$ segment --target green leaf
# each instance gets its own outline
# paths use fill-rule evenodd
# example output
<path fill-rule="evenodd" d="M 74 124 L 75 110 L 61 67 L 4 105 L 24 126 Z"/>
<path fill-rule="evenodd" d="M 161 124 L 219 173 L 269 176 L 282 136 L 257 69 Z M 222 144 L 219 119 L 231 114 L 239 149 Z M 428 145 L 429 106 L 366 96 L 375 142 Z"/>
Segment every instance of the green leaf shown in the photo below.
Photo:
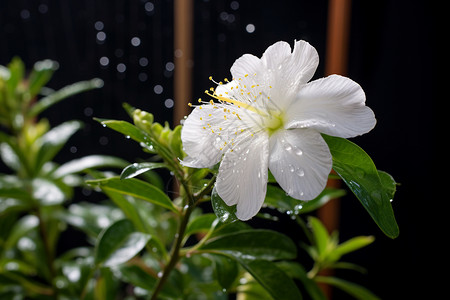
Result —
<path fill-rule="evenodd" d="M 267 290 L 274 299 L 293 300 L 299 300 L 303 298 L 298 288 L 294 282 L 284 271 L 277 267 L 275 263 L 264 260 L 252 260 L 248 261 L 235 257 L 240 264 L 250 273 L 257 282 Z"/>
<path fill-rule="evenodd" d="M 120 212 L 118 208 L 109 206 L 105 204 L 99 205 L 91 203 L 77 203 L 69 206 L 67 210 L 59 216 L 67 223 L 81 230 L 91 237 L 96 238 L 101 232 L 103 230 L 114 222 L 125 217 Z"/>
<path fill-rule="evenodd" d="M 0 143 L 0 157 L 1 159 L 5 164 L 7 166 L 11 169 L 15 171 L 17 171 L 20 169 L 21 165 L 20 159 L 11 146 L 7 143 Z"/>
<path fill-rule="evenodd" d="M 134 163 L 130 165 L 127 166 L 122 172 L 120 176 L 120 179 L 127 179 L 135 177 L 150 170 L 158 168 L 163 168 L 167 166 L 163 163 L 145 162 L 141 163 Z"/>
<path fill-rule="evenodd" d="M 357 299 L 366 300 L 379 300 L 380 298 L 375 295 L 367 289 L 357 284 L 350 282 L 334 277 L 316 276 L 315 280 L 319 282 L 328 284 L 336 287 L 344 291 L 352 296 Z"/>
<path fill-rule="evenodd" d="M 24 169 L 28 172 L 30 168 L 28 164 L 28 157 L 25 156 L 29 153 L 23 153 L 20 148 L 15 138 L 8 135 L 0 131 L 0 143 L 1 147 L 0 152 L 1 150 L 0 156 L 1 158 L 7 166 L 16 171 L 20 167 Z"/>
<path fill-rule="evenodd" d="M 100 268 L 100 275 L 97 279 L 96 285 L 94 291 L 95 299 L 112 299 L 116 298 L 117 294 L 119 291 L 119 287 L 120 283 L 117 281 L 112 272 L 109 268 Z"/>
<path fill-rule="evenodd" d="M 9 97 L 14 97 L 18 86 L 19 84 L 23 79 L 25 71 L 25 67 L 23 61 L 18 57 L 14 57 L 10 63 L 8 65 L 9 76 L 6 82 L 7 87 L 8 91 Z"/>
<path fill-rule="evenodd" d="M 18 177 L 13 175 L 0 175 L 0 214 L 11 206 L 20 205 L 26 205 L 31 204 L 31 197 L 24 181 Z"/>
<path fill-rule="evenodd" d="M 382 174 L 383 182 L 371 158 L 359 147 L 355 144 L 345 139 L 341 138 L 322 135 L 329 147 L 333 158 L 333 168 L 357 197 L 363 206 L 368 212 L 375 222 L 386 235 L 391 238 L 396 238 L 399 234 L 399 230 L 390 201 L 392 200 L 392 188 L 388 187 L 386 175 Z"/>
<path fill-rule="evenodd" d="M 202 214 L 191 220 L 188 224 L 185 232 L 185 236 L 187 236 L 191 235 L 195 233 L 205 232 L 209 231 L 214 224 L 214 221 L 218 218 L 213 214 L 209 213 L 207 214 Z"/>
<path fill-rule="evenodd" d="M 345 190 L 339 189 L 327 188 L 322 191 L 315 199 L 308 201 L 301 201 L 293 198 L 287 195 L 285 191 L 278 187 L 272 185 L 268 185 L 267 188 L 266 198 L 264 203 L 269 207 L 273 208 L 279 211 L 279 212 L 297 215 L 298 214 L 304 214 L 315 210 L 325 204 L 332 199 L 340 197 L 345 195 Z"/>
<path fill-rule="evenodd" d="M 229 289 L 232 285 L 236 279 L 239 273 L 239 270 L 237 262 L 231 258 L 226 256 L 209 254 L 208 257 L 212 260 L 214 264 L 214 268 L 215 276 L 217 280 L 223 289 Z"/>
<path fill-rule="evenodd" d="M 372 236 L 359 236 L 350 239 L 338 245 L 329 255 L 329 259 L 333 261 L 337 261 L 344 255 L 369 245 L 370 244 L 374 241 L 374 237 Z"/>
<path fill-rule="evenodd" d="M 326 296 L 325 296 L 320 288 L 315 281 L 308 277 L 307 273 L 301 265 L 295 262 L 287 261 L 282 261 L 277 263 L 277 266 L 285 272 L 289 277 L 297 279 L 301 282 L 305 289 L 311 297 L 311 299 L 316 300 L 326 300 Z"/>
<path fill-rule="evenodd" d="M 270 230 L 257 229 L 253 230 L 245 230 L 216 237 L 205 243 L 200 249 L 203 250 L 221 250 L 219 252 L 231 254 L 236 257 L 241 257 L 247 259 L 263 259 L 267 260 L 288 259 L 292 259 L 296 257 L 297 251 L 296 247 L 290 238 L 280 233 Z"/>
<path fill-rule="evenodd" d="M 315 245 L 318 251 L 319 256 L 321 256 L 325 255 L 327 251 L 327 247 L 330 239 L 330 235 L 329 235 L 327 230 L 320 220 L 314 217 L 310 216 L 309 218 L 308 216 L 308 223 L 311 228 L 313 234 Z"/>
<path fill-rule="evenodd" d="M 121 209 L 124 214 L 133 224 L 138 231 L 144 232 L 152 235 L 152 239 L 148 242 L 157 248 L 158 253 L 162 254 L 162 258 L 166 256 L 167 252 L 164 246 L 157 236 L 157 228 L 150 226 L 150 219 L 146 218 L 144 214 L 147 210 L 143 210 L 139 199 L 135 199 L 132 197 L 128 197 L 125 195 L 112 191 L 105 190 L 104 193 Z M 149 204 L 148 202 L 144 202 L 145 204 Z"/>
<path fill-rule="evenodd" d="M 103 155 L 91 155 L 76 159 L 63 164 L 54 171 L 53 176 L 55 178 L 60 178 L 70 174 L 73 174 L 81 172 L 87 169 L 94 168 L 108 167 L 123 168 L 129 163 L 124 160 L 116 157 Z"/>
<path fill-rule="evenodd" d="M 154 146 L 152 141 L 149 135 L 145 133 L 145 132 L 134 125 L 128 122 L 119 120 L 109 120 L 95 119 L 103 125 L 120 133 L 140 143 L 142 147 L 151 152 L 154 152 Z"/>
<path fill-rule="evenodd" d="M 174 154 L 177 158 L 182 159 L 184 158 L 184 156 L 181 138 L 181 135 L 182 125 L 177 125 L 170 134 L 169 137 L 169 147 Z"/>
<path fill-rule="evenodd" d="M 39 224 L 39 220 L 36 216 L 32 215 L 26 215 L 17 221 L 12 229 L 9 234 L 8 238 L 4 242 L 2 246 L 3 249 L 8 250 L 14 247 L 22 237 L 26 236 L 27 233 L 36 228 Z"/>
<path fill-rule="evenodd" d="M 19 273 L 9 272 L 8 272 L 1 274 L 11 280 L 15 281 L 16 282 L 23 288 L 27 291 L 27 294 L 35 294 L 42 295 L 43 299 L 50 299 L 48 298 L 43 298 L 46 296 L 50 297 L 50 296 L 54 294 L 52 287 L 45 285 L 40 282 L 33 279 L 26 275 L 23 275 Z"/>
<path fill-rule="evenodd" d="M 393 199 L 396 191 L 396 188 L 397 184 L 392 176 L 384 171 L 378 170 L 378 173 L 382 184 L 386 192 L 390 197 L 390 199 Z"/>
<path fill-rule="evenodd" d="M 78 121 L 67 121 L 53 128 L 42 136 L 36 143 L 40 143 L 39 151 L 36 159 L 35 170 L 37 172 L 41 169 L 45 162 L 52 160 L 54 157 L 61 149 L 72 135 L 78 130 L 82 127 L 82 123 Z"/>
<path fill-rule="evenodd" d="M 170 199 L 165 193 L 154 186 L 141 180 L 134 178 L 126 179 L 122 180 L 116 177 L 111 178 L 87 181 L 88 184 L 95 186 L 107 191 L 113 191 L 118 193 L 135 197 L 166 208 L 178 214 L 178 211 Z"/>
<path fill-rule="evenodd" d="M 34 117 L 36 116 L 53 105 L 67 98 L 72 96 L 92 89 L 99 88 L 103 87 L 103 80 L 96 78 L 87 81 L 83 81 L 79 82 L 66 86 L 59 90 L 47 96 L 42 98 L 32 106 L 28 114 L 28 117 Z M 33 89 L 33 94 L 38 92 Z"/>
<path fill-rule="evenodd" d="M 55 61 L 47 59 L 45 60 L 39 61 L 35 63 L 31 73 L 29 77 L 29 88 L 30 98 L 32 98 L 38 94 L 41 89 L 51 78 L 55 70 L 59 69 L 59 64 Z"/>
<path fill-rule="evenodd" d="M 157 274 L 149 274 L 149 268 L 144 269 L 137 265 L 123 265 L 118 268 L 119 277 L 124 281 L 144 289 L 150 291 L 154 290 L 156 284 L 157 278 L 156 280 Z M 166 297 L 170 299 L 177 299 L 181 296 L 176 293 L 177 289 L 169 283 L 171 282 L 166 282 L 162 289 L 160 293 L 161 296 Z"/>
<path fill-rule="evenodd" d="M 56 205 L 61 204 L 70 196 L 66 192 L 66 188 L 54 181 L 51 181 L 45 178 L 36 178 L 32 180 L 32 195 L 33 199 L 37 200 L 40 205 L 45 206 Z"/>
<path fill-rule="evenodd" d="M 211 194 L 211 202 L 213 210 L 219 220 L 223 223 L 231 223 L 237 221 L 238 219 L 235 214 L 236 214 L 236 205 L 232 206 L 228 206 L 221 198 L 218 194 L 215 187 L 214 187 Z"/>
<path fill-rule="evenodd" d="M 135 231 L 134 227 L 131 221 L 124 219 L 116 222 L 102 232 L 99 236 L 98 242 L 95 249 L 95 264 L 98 265 L 109 266 L 109 267 L 121 264 L 132 258 L 142 250 L 150 239 L 150 235 Z"/>

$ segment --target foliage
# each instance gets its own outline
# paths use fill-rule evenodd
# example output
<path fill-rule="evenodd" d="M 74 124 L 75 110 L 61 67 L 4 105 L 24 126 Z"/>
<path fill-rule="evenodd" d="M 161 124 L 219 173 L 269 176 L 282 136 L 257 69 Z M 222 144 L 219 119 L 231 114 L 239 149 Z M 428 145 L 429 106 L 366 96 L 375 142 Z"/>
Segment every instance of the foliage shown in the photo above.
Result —
<path fill-rule="evenodd" d="M 318 284 L 327 283 L 343 290 L 358 299 L 378 299 L 375 295 L 363 287 L 340 278 L 323 276 L 323 270 L 343 268 L 361 271 L 361 267 L 341 261 L 345 255 L 371 244 L 375 238 L 368 236 L 355 237 L 339 244 L 337 232 L 329 233 L 313 212 L 329 201 L 345 194 L 345 190 L 327 188 L 314 200 L 304 202 L 289 198 L 270 175 L 264 210 L 258 217 L 274 220 L 282 214 L 289 215 L 308 240 L 302 243 L 274 230 L 254 228 L 235 217 L 235 207 L 228 207 L 214 190 L 217 168 L 195 169 L 182 166 L 180 162 L 185 156 L 181 141 L 181 125 L 174 128 L 154 122 L 153 114 L 124 105 L 133 121 L 96 119 L 103 125 L 138 142 L 149 159 L 129 164 L 117 158 L 94 155 L 77 159 L 60 165 L 51 161 L 69 138 L 82 125 L 75 121 L 66 122 L 51 129 L 46 121 L 35 118 L 43 109 L 63 99 L 59 91 L 34 101 L 40 89 L 48 80 L 41 80 L 38 89 L 32 81 L 43 69 L 35 66 L 28 80 L 23 81 L 23 64 L 17 58 L 6 68 L 1 68 L 0 87 L 0 100 L 14 109 L 1 113 L 1 123 L 5 132 L 0 135 L 2 161 L 12 170 L 12 174 L 1 174 L 0 182 L 0 296 L 6 298 L 20 294 L 21 299 L 226 299 L 233 293 L 240 300 L 265 299 L 327 299 Z M 396 183 L 390 175 L 377 169 L 368 155 L 356 145 L 344 139 L 324 136 L 332 152 L 334 170 L 359 200 L 375 222 L 388 237 L 396 238 L 398 229 L 390 203 L 394 195 Z M 73 194 L 73 187 L 85 184 L 80 174 L 90 175 L 87 184 L 107 197 L 103 203 L 69 202 Z M 58 239 L 69 225 L 86 235 L 86 244 L 62 253 L 57 252 Z M 165 189 L 154 169 L 167 169 L 174 178 L 176 191 Z M 99 86 L 96 80 L 78 86 L 78 92 Z M 122 168 L 121 174 L 97 170 L 105 166 Z M 300 261 L 298 257 L 302 250 L 309 254 L 311 261 Z M 45 72 L 52 73 L 50 66 Z"/>
<path fill-rule="evenodd" d="M 37 119 L 38 114 L 55 104 L 73 95 L 93 89 L 102 87 L 102 80 L 96 79 L 75 83 L 56 91 L 44 87 L 58 67 L 56 62 L 50 60 L 38 61 L 27 77 L 23 62 L 15 57 L 7 67 L 0 66 L 0 156 L 5 168 L 11 171 L 6 174 L 0 174 L 0 298 L 7 299 L 17 295 L 14 299 L 33 298 L 43 299 L 56 297 L 58 288 L 65 285 L 66 277 L 76 265 L 71 254 L 58 255 L 58 243 L 61 235 L 71 221 L 64 217 L 68 215 L 67 205 L 74 195 L 74 187 L 85 186 L 81 173 L 88 168 L 111 167 L 122 168 L 127 164 L 124 160 L 110 156 L 94 155 L 59 164 L 52 161 L 73 134 L 83 126 L 80 121 L 68 121 L 51 128 L 47 119 Z"/>

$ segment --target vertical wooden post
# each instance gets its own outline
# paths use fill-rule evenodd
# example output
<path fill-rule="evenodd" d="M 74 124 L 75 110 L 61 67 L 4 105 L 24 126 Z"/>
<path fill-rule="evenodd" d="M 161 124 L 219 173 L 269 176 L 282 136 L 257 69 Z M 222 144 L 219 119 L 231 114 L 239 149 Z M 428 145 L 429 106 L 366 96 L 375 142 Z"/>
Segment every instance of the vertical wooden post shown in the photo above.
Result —
<path fill-rule="evenodd" d="M 351 0 L 329 0 L 328 17 L 328 26 L 325 68 L 325 75 L 337 74 L 346 75 L 347 71 L 348 51 L 349 34 L 350 20 Z M 338 228 L 339 218 L 339 201 L 335 200 L 331 201 L 321 208 L 318 213 L 320 218 L 328 230 L 332 231 Z M 328 186 L 333 187 L 339 187 L 339 182 L 335 180 L 329 180 Z"/>
<path fill-rule="evenodd" d="M 174 107 L 173 122 L 174 126 L 179 124 L 179 121 L 188 114 L 188 104 L 192 96 L 192 74 L 191 74 L 193 59 L 193 0 L 175 0 L 174 5 L 174 63 L 175 67 L 174 72 Z"/>
<path fill-rule="evenodd" d="M 326 46 L 325 71 L 326 76 L 333 74 L 346 75 L 348 66 L 348 52 L 351 10 L 351 0 L 329 0 L 328 15 L 327 42 Z M 334 199 L 319 209 L 318 216 L 321 220 L 329 232 L 335 231 L 339 227 L 340 204 L 339 199 Z M 326 285 L 320 285 L 329 300 L 332 296 L 332 290 L 330 286 Z M 337 180 L 330 179 L 327 185 L 329 187 L 339 187 L 341 183 Z M 320 275 L 331 275 L 330 272 L 325 272 Z"/>
<path fill-rule="evenodd" d="M 174 0 L 174 63 L 175 67 L 174 72 L 174 101 L 173 126 L 179 125 L 181 120 L 189 113 L 188 104 L 192 96 L 192 79 L 193 51 L 193 0 Z M 174 198 L 178 196 L 179 190 L 179 183 L 175 179 L 172 187 Z"/>

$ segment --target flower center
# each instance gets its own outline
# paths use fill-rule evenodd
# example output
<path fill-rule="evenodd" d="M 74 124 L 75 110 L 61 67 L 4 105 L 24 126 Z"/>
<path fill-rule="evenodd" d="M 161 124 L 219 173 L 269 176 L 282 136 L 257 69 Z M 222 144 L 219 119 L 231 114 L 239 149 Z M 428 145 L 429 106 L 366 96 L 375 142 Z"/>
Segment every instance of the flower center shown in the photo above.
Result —
<path fill-rule="evenodd" d="M 282 128 L 284 125 L 284 119 L 282 115 L 280 114 L 270 114 L 270 116 L 266 118 L 266 122 L 268 122 L 265 124 L 269 135 L 270 136 L 278 130 Z"/>

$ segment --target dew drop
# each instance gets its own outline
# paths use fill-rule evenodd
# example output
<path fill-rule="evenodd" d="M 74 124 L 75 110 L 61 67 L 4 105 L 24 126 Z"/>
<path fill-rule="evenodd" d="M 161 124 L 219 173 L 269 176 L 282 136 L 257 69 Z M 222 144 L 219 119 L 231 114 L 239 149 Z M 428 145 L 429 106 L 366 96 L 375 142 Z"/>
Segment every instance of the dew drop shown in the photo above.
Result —
<path fill-rule="evenodd" d="M 291 151 L 292 150 L 292 146 L 288 143 L 285 143 L 284 145 L 284 149 L 287 151 Z"/>
<path fill-rule="evenodd" d="M 299 148 L 296 147 L 294 151 L 295 154 L 299 156 L 301 156 L 303 153 L 303 151 Z"/>
<path fill-rule="evenodd" d="M 236 185 L 236 188 L 239 188 L 240 186 L 241 185 Z"/>
<path fill-rule="evenodd" d="M 289 165 L 289 169 L 291 173 L 292 171 L 292 174 L 295 170 L 294 166 L 293 165 Z"/>
<path fill-rule="evenodd" d="M 299 168 L 298 168 L 296 172 L 296 173 L 298 176 L 303 177 L 304 175 L 305 174 L 303 169 Z"/>

